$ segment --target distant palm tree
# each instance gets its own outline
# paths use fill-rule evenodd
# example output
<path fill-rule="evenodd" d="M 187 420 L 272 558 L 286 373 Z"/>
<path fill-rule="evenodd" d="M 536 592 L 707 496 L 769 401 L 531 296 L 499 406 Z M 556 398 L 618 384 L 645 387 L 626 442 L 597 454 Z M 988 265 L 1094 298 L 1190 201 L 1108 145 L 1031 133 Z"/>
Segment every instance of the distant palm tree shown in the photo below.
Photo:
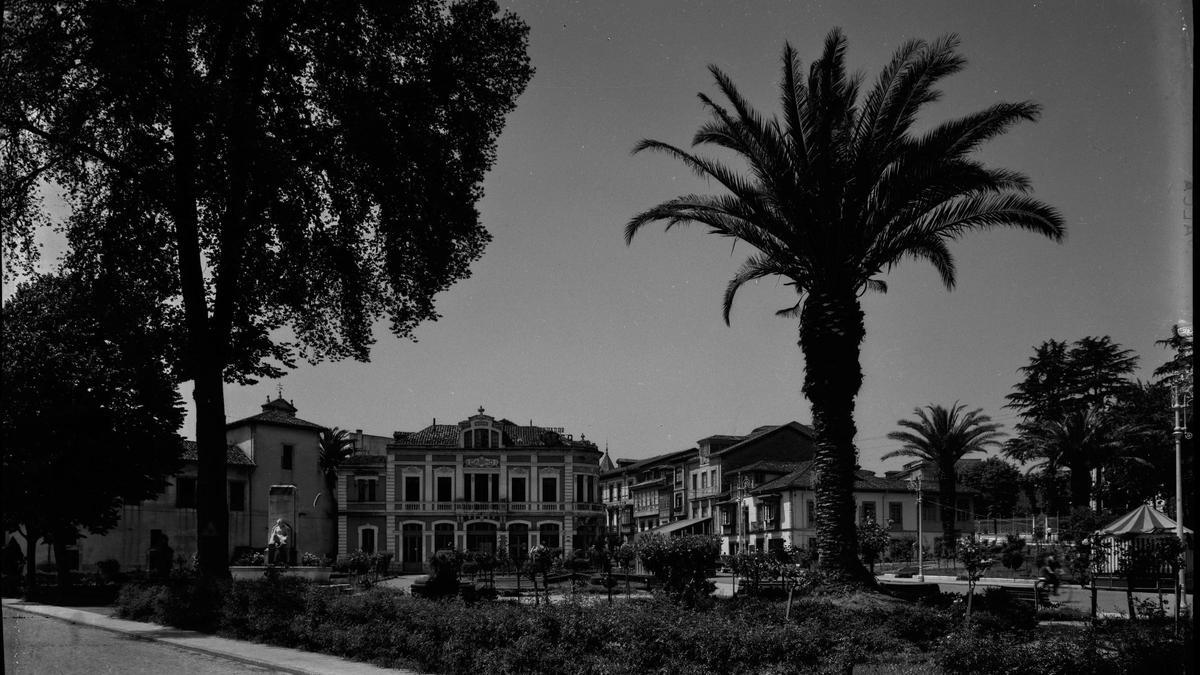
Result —
<path fill-rule="evenodd" d="M 744 159 L 750 172 L 745 176 L 716 161 L 656 140 L 642 140 L 634 149 L 664 152 L 725 189 L 722 195 L 682 195 L 635 215 L 625 227 L 627 244 L 647 224 L 663 221 L 668 229 L 677 225 L 702 224 L 715 234 L 744 242 L 757 249 L 726 287 L 723 315 L 727 324 L 735 293 L 747 282 L 773 276 L 783 277 L 799 296 L 795 305 L 779 313 L 799 318 L 799 345 L 806 359 L 802 391 L 811 403 L 818 469 L 816 509 L 820 565 L 850 578 L 871 579 L 858 559 L 852 489 L 856 463 L 854 401 L 862 382 L 860 347 L 865 335 L 861 296 L 868 291 L 886 291 L 882 275 L 908 257 L 931 262 L 949 289 L 955 284 L 955 265 L 947 244 L 974 230 L 1016 226 L 1060 241 L 1064 222 L 1056 210 L 1025 195 L 1031 182 L 1019 172 L 987 167 L 969 157 L 982 143 L 1001 134 L 1019 121 L 1036 119 L 1040 108 L 1032 102 L 1002 103 L 915 135 L 912 130 L 919 109 L 941 97 L 935 83 L 965 66 L 953 35 L 930 42 L 914 40 L 903 43 L 860 102 L 861 76 L 845 72 L 846 39 L 837 28 L 829 33 L 822 56 L 805 76 L 792 46 L 784 46 L 781 88 L 782 119 L 766 119 L 750 107 L 727 76 L 714 66 L 709 68 L 732 110 L 699 95 L 714 118 L 698 130 L 692 142 L 731 150 Z"/>
<path fill-rule="evenodd" d="M 331 429 L 322 429 L 319 438 L 319 451 L 318 466 L 324 478 L 326 491 L 332 505 L 332 511 L 336 520 L 338 507 L 337 496 L 337 485 L 340 469 L 347 459 L 354 455 L 358 449 L 354 439 L 348 431 L 335 427 Z M 338 551 L 337 526 L 333 529 L 332 546 L 332 555 L 336 556 Z"/>
<path fill-rule="evenodd" d="M 1070 476 L 1070 504 L 1072 508 L 1090 506 L 1092 487 L 1092 470 L 1120 458 L 1147 465 L 1146 460 L 1124 455 L 1123 450 L 1124 441 L 1129 435 L 1142 431 L 1138 426 L 1118 424 L 1100 407 L 1090 406 L 1084 409 L 1069 412 L 1057 419 L 1030 422 L 1019 425 L 1021 432 L 1021 444 L 1007 447 L 1004 453 L 1017 460 L 1037 462 L 1029 469 L 1044 468 L 1050 476 L 1061 467 L 1068 469 Z M 1049 501 L 1059 503 L 1062 499 L 1051 495 Z"/>
<path fill-rule="evenodd" d="M 901 420 L 897 423 L 909 431 L 890 432 L 887 438 L 905 443 L 900 449 L 886 453 L 882 458 L 909 457 L 921 460 L 923 468 L 933 469 L 937 475 L 940 509 L 943 533 L 943 546 L 953 548 L 956 541 L 955 521 L 957 494 L 956 464 L 967 454 L 986 451 L 989 446 L 999 446 L 999 439 L 1004 435 L 999 430 L 1001 425 L 993 421 L 979 409 L 967 412 L 964 405 L 956 403 L 950 408 L 935 405 L 915 409 L 916 420 Z"/>

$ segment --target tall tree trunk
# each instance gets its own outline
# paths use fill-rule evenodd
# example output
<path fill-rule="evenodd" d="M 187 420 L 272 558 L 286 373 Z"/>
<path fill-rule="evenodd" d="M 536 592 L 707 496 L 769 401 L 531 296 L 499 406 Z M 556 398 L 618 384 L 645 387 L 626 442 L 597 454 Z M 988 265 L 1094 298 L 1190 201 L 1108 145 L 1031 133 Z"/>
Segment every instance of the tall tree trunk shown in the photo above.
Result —
<path fill-rule="evenodd" d="M 202 576 L 210 578 L 228 578 L 229 537 L 228 528 L 225 414 L 221 369 L 209 367 L 209 372 L 197 374 L 194 390 L 194 397 L 197 417 L 196 428 L 199 460 L 198 465 L 197 497 L 198 559 Z"/>
<path fill-rule="evenodd" d="M 36 564 L 36 553 L 37 543 L 41 535 L 33 526 L 26 525 L 26 587 L 25 592 L 26 598 L 30 598 L 36 595 L 37 587 Z"/>
<path fill-rule="evenodd" d="M 53 542 L 53 547 L 55 558 L 55 566 L 57 577 L 57 585 L 60 590 L 68 589 L 72 586 L 71 571 L 68 564 L 68 554 L 67 545 L 71 538 L 72 533 L 64 531 L 54 533 Z"/>
<path fill-rule="evenodd" d="M 197 547 L 201 574 L 210 578 L 228 578 L 228 519 L 226 497 L 226 450 L 223 387 L 224 363 L 220 346 L 223 335 L 212 335 L 200 247 L 195 180 L 197 155 L 192 82 L 195 76 L 188 39 L 190 16 L 185 8 L 177 14 L 172 29 L 173 102 L 170 119 L 173 144 L 173 190 L 171 208 L 175 229 L 181 293 L 187 337 L 186 356 L 187 372 L 194 385 L 198 463 L 197 498 Z"/>
<path fill-rule="evenodd" d="M 1073 461 L 1069 466 L 1070 472 L 1070 480 L 1071 504 L 1072 508 L 1089 508 L 1091 495 L 1091 474 L 1084 460 Z"/>
<path fill-rule="evenodd" d="M 799 344 L 805 357 L 805 374 L 803 392 L 810 402 L 816 441 L 816 481 L 815 490 L 816 524 L 820 567 L 844 578 L 874 585 L 874 579 L 858 559 L 854 511 L 853 487 L 857 456 L 853 440 L 856 430 L 853 416 L 856 396 L 861 386 L 860 344 L 865 335 L 864 316 L 853 289 L 847 288 L 836 293 L 814 292 L 805 300 L 801 315 Z"/>
<path fill-rule="evenodd" d="M 956 547 L 957 540 L 955 527 L 956 521 L 956 481 L 953 468 L 940 467 L 939 472 L 939 490 L 940 512 L 942 523 L 942 549 L 951 556 Z"/>

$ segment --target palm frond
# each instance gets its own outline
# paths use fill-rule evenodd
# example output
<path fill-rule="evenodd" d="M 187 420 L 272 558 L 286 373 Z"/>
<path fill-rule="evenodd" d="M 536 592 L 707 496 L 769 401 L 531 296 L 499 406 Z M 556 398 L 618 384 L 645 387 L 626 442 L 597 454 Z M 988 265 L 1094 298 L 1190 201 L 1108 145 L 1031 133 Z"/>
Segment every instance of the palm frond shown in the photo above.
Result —
<path fill-rule="evenodd" d="M 726 324 L 730 325 L 730 315 L 734 299 L 741 286 L 751 281 L 771 276 L 780 275 L 787 276 L 793 271 L 776 258 L 766 255 L 758 254 L 748 258 L 728 284 L 724 294 L 722 315 Z"/>

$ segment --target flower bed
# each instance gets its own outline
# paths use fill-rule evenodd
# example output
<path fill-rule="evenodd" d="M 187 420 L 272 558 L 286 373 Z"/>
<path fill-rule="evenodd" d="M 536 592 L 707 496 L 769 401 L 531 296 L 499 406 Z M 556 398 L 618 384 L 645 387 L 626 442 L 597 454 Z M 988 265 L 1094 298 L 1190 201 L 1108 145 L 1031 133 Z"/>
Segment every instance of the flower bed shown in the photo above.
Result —
<path fill-rule="evenodd" d="M 275 569 L 280 576 L 292 577 L 322 584 L 329 583 L 333 570 L 332 566 L 318 566 L 280 567 L 271 568 L 264 566 L 230 566 L 231 578 L 235 581 L 247 581 L 265 578 L 269 569 Z"/>

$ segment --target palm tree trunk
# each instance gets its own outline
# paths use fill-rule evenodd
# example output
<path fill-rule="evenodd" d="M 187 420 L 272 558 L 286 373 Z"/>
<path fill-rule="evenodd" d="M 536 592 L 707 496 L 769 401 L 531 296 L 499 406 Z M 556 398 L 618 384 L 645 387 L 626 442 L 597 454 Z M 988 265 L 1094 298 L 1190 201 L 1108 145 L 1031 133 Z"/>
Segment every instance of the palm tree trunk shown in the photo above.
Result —
<path fill-rule="evenodd" d="M 812 292 L 806 300 L 801 313 L 799 344 L 805 357 L 805 374 L 803 392 L 810 402 L 816 440 L 815 503 L 820 567 L 844 578 L 873 585 L 874 580 L 857 557 L 857 536 L 854 519 L 853 485 L 857 454 L 853 441 L 856 431 L 853 415 L 856 396 L 861 386 L 860 345 L 865 335 L 862 310 L 852 288 L 835 293 Z"/>
<path fill-rule="evenodd" d="M 1087 509 L 1090 505 L 1091 487 L 1091 480 L 1090 471 L 1083 460 L 1070 463 L 1070 480 L 1071 504 L 1072 508 L 1082 507 Z"/>
<path fill-rule="evenodd" d="M 940 511 L 942 523 L 943 536 L 942 547 L 949 554 L 955 550 L 957 541 L 955 525 L 956 521 L 956 482 L 952 466 L 949 470 L 943 467 L 940 471 L 939 482 L 939 500 L 941 504 Z"/>

